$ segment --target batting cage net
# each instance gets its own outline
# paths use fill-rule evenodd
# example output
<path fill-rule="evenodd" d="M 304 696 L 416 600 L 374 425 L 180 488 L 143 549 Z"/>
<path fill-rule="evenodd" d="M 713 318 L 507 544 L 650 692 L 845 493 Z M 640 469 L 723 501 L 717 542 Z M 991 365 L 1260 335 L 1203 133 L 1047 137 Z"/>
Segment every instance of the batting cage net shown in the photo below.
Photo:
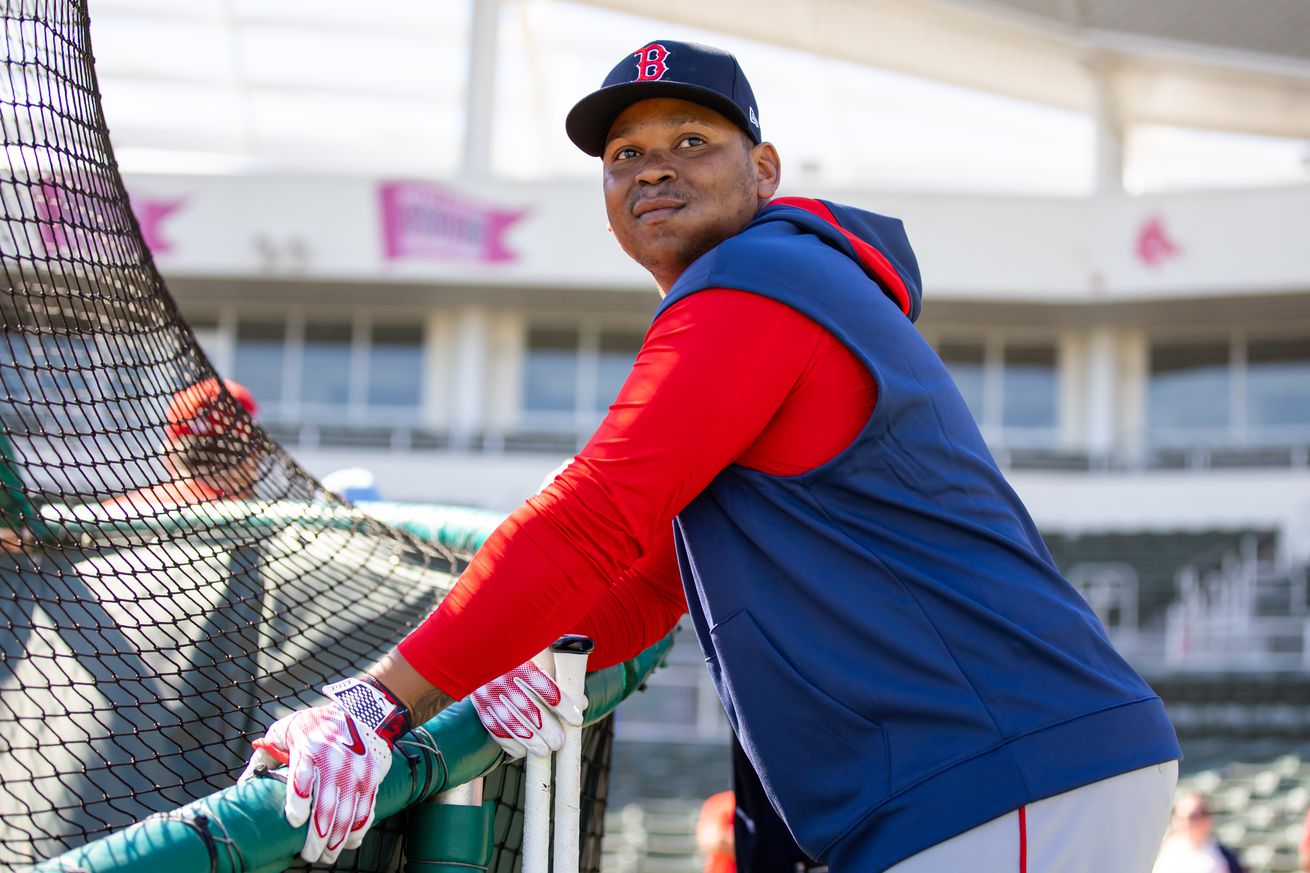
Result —
<path fill-rule="evenodd" d="M 252 421 L 250 398 L 217 377 L 154 267 L 118 173 L 99 99 L 85 1 L 3 0 L 4 54 L 0 85 L 0 120 L 5 156 L 0 179 L 0 267 L 6 287 L 0 299 L 0 622 L 0 868 L 10 869 L 44 861 L 153 814 L 177 817 L 176 808 L 233 784 L 262 728 L 291 710 L 324 702 L 317 688 L 373 663 L 431 611 L 470 557 L 478 537 L 452 545 L 398 531 L 337 500 L 307 474 Z M 506 765 L 485 778 L 485 795 L 495 801 L 493 871 L 516 870 L 521 826 L 522 770 Z M 610 733 L 607 719 L 586 732 L 583 869 L 598 870 Z M 397 871 L 407 850 L 405 811 L 379 824 L 360 850 L 342 855 L 338 869 Z M 232 853 L 231 841 L 211 828 L 205 832 L 206 870 Z"/>

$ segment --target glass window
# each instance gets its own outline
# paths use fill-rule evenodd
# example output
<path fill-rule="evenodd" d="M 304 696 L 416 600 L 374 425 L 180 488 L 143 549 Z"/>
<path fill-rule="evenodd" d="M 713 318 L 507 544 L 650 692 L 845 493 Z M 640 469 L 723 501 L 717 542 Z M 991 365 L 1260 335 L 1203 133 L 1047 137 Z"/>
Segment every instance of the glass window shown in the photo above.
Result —
<path fill-rule="evenodd" d="M 1056 425 L 1057 381 L 1055 348 L 1049 345 L 1031 346 L 1007 345 L 1004 354 L 1002 425 L 1007 428 L 1051 428 Z"/>
<path fill-rule="evenodd" d="M 32 392 L 29 380 L 33 379 L 34 367 L 34 359 L 30 336 L 16 329 L 4 334 L 3 342 L 0 346 L 5 357 L 0 363 L 0 387 L 11 401 L 16 398 L 26 399 Z"/>
<path fill-rule="evenodd" d="M 249 389 L 259 403 L 276 403 L 281 401 L 285 355 L 286 326 L 284 321 L 242 321 L 237 325 L 235 356 L 233 370 L 234 378 Z"/>
<path fill-rule="evenodd" d="M 351 338 L 352 330 L 350 323 L 334 323 L 310 322 L 305 325 L 301 378 L 301 400 L 307 404 L 330 406 L 344 406 L 349 403 L 352 344 Z"/>
<path fill-rule="evenodd" d="M 529 329 L 524 364 L 524 405 L 527 410 L 542 412 L 574 412 L 577 405 L 577 392 L 579 341 L 579 331 L 574 328 L 548 328 L 534 327 Z"/>
<path fill-rule="evenodd" d="M 185 318 L 202 350 L 214 365 L 221 370 L 225 369 L 228 362 L 222 356 L 222 347 L 220 330 L 218 319 L 211 315 L 198 315 L 190 314 Z"/>
<path fill-rule="evenodd" d="M 1252 339 L 1248 345 L 1246 394 L 1248 425 L 1252 427 L 1300 425 L 1310 424 L 1310 335 L 1291 338 Z"/>
<path fill-rule="evenodd" d="M 939 345 L 938 352 L 975 419 L 982 423 L 984 408 L 984 349 L 981 342 L 946 341 Z"/>
<path fill-rule="evenodd" d="M 600 334 L 597 370 L 596 395 L 594 399 L 593 408 L 597 410 L 606 410 L 616 397 L 631 369 L 644 338 L 642 333 L 627 331 L 604 331 Z"/>
<path fill-rule="evenodd" d="M 1226 428 L 1230 420 L 1230 385 L 1229 348 L 1227 342 L 1160 343 L 1152 346 L 1150 358 L 1150 380 L 1148 398 L 1150 426 L 1157 429 L 1206 428 Z"/>
<path fill-rule="evenodd" d="M 423 329 L 415 325 L 375 325 L 372 330 L 369 354 L 367 404 L 371 406 L 393 406 L 416 407 L 420 404 L 422 379 Z"/>

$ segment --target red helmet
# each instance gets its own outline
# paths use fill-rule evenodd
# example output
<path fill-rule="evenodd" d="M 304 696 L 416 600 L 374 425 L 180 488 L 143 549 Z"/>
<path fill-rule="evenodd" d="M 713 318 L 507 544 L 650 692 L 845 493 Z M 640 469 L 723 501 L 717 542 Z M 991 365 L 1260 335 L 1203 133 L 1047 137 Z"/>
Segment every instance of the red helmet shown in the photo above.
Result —
<path fill-rule="evenodd" d="M 249 436 L 249 424 L 240 414 L 235 404 L 239 404 L 251 420 L 257 415 L 257 404 L 247 388 L 231 380 L 223 380 L 221 389 L 217 379 L 209 378 L 194 384 L 176 393 L 170 402 L 166 415 L 165 435 L 171 443 L 188 436 L 214 437 L 224 434 L 237 427 L 242 436 Z M 223 393 L 222 388 L 226 388 L 227 396 Z"/>

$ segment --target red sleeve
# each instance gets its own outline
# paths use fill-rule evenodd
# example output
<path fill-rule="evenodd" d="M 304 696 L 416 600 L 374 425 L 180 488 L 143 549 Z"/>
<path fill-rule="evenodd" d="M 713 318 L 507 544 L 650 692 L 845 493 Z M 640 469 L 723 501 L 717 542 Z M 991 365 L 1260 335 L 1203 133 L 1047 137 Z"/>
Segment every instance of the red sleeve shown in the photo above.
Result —
<path fill-rule="evenodd" d="M 599 669 L 622 662 L 638 654 L 664 637 L 677 623 L 687 608 L 675 553 L 671 528 L 610 587 L 606 594 L 577 625 L 573 632 L 584 634 L 596 641 L 596 648 L 588 663 L 589 669 Z"/>
<path fill-rule="evenodd" d="M 456 699 L 530 658 L 561 634 L 588 625 L 602 646 L 626 650 L 671 623 L 666 574 L 633 568 L 639 558 L 670 537 L 673 517 L 756 440 L 796 386 L 820 346 L 833 341 L 831 335 L 797 311 L 766 297 L 733 290 L 706 290 L 673 305 L 652 326 L 616 402 L 587 446 L 549 486 L 521 506 L 495 531 L 438 609 L 399 645 L 402 655 L 428 680 Z M 628 580 L 603 606 L 612 581 Z M 632 613 L 626 622 L 615 617 L 624 610 Z"/>

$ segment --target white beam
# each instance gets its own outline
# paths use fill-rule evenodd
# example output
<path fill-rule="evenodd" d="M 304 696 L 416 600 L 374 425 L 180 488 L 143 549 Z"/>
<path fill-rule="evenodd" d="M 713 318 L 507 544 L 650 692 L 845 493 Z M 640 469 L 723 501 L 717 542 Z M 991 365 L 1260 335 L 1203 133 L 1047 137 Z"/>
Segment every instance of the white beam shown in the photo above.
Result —
<path fill-rule="evenodd" d="M 461 166 L 462 175 L 466 178 L 487 178 L 490 173 L 496 85 L 496 62 L 501 0 L 469 0 L 472 4 L 467 96 L 464 104 L 465 126 Z"/>
<path fill-rule="evenodd" d="M 1103 55 L 1093 55 L 1087 62 L 1093 86 L 1093 118 L 1095 125 L 1095 191 L 1104 194 L 1123 193 L 1124 152 L 1124 131 L 1118 99 L 1111 80 L 1110 59 Z"/>

